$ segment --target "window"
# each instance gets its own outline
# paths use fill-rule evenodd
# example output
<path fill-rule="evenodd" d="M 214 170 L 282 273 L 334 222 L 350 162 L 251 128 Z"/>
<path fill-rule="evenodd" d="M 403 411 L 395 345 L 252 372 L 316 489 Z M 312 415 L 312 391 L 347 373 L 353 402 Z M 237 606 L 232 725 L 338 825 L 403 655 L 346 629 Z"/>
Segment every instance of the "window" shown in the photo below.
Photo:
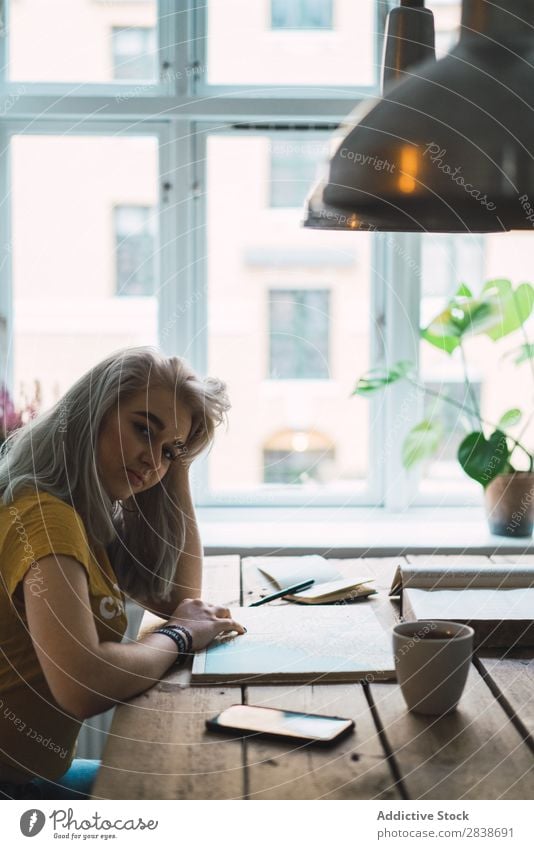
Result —
<path fill-rule="evenodd" d="M 290 140 L 274 140 L 271 145 L 271 161 L 270 206 L 275 207 L 289 207 L 298 208 L 302 206 L 314 182 L 317 178 L 319 167 L 326 161 L 328 154 L 328 147 L 325 143 Z"/>
<path fill-rule="evenodd" d="M 10 80 L 43 84 L 88 83 L 109 83 L 116 79 L 138 79 L 156 81 L 158 76 L 154 60 L 157 25 L 157 0 L 145 0 L 118 3 L 114 0 L 66 0 L 4 0 L 0 5 L 0 15 L 7 5 L 7 75 Z M 81 93 L 78 86 L 65 88 L 70 96 Z M 0 33 L 0 54 L 2 49 L 2 36 L 6 33 Z"/>
<path fill-rule="evenodd" d="M 383 27 L 389 0 L 336 0 L 335 7 L 333 0 L 216 0 L 206 0 L 207 18 L 207 37 L 205 41 L 198 39 L 195 45 L 203 79 L 210 86 L 238 86 L 241 94 L 243 86 L 270 85 L 284 87 L 298 85 L 309 87 L 329 85 L 376 88 L 379 84 L 381 46 L 379 33 Z M 327 96 L 325 90 L 316 92 L 318 97 Z"/>
<path fill-rule="evenodd" d="M 137 240 L 144 231 L 137 214 L 150 221 L 150 244 L 154 245 L 157 219 L 146 214 L 157 204 L 158 140 L 153 136 L 105 136 L 101 130 L 93 135 L 15 135 L 11 140 L 12 232 L 14 327 L 13 397 L 17 397 L 39 380 L 44 407 L 53 404 L 82 373 L 116 349 L 133 345 L 158 344 L 156 297 L 116 298 L 117 263 L 128 257 L 125 285 L 129 285 L 152 266 L 153 248 L 126 250 L 124 241 L 116 254 L 117 229 Z M 115 205 L 118 199 L 128 200 L 133 197 L 145 202 L 143 206 Z"/>
<path fill-rule="evenodd" d="M 271 24 L 273 29 L 332 29 L 333 0 L 271 0 Z"/>
<path fill-rule="evenodd" d="M 155 230 L 156 222 L 155 211 L 149 207 L 139 206 L 116 206 L 114 212 L 116 251 L 116 294 L 123 296 L 150 296 L 155 294 L 156 259 L 155 252 Z"/>
<path fill-rule="evenodd" d="M 329 357 L 330 293 L 326 290 L 281 290 L 269 291 L 270 305 L 269 334 L 270 340 L 270 362 L 269 375 L 272 380 L 297 379 L 329 379 Z"/>
<path fill-rule="evenodd" d="M 15 397 L 39 380 L 46 406 L 89 366 L 122 345 L 159 344 L 166 353 L 185 356 L 199 371 L 225 380 L 232 404 L 228 428 L 219 428 L 212 451 L 194 470 L 198 504 L 347 505 L 408 505 L 480 502 L 480 490 L 465 477 L 454 458 L 463 414 L 441 408 L 448 445 L 416 475 L 403 470 L 401 450 L 405 433 L 432 411 L 432 400 L 402 380 L 369 399 L 351 396 L 358 378 L 375 366 L 419 358 L 419 383 L 447 389 L 464 406 L 461 352 L 447 355 L 420 340 L 419 333 L 463 281 L 474 291 L 493 276 L 530 281 L 534 232 L 461 236 L 313 231 L 302 229 L 302 205 L 332 142 L 332 126 L 377 90 L 387 0 L 339 0 L 320 3 L 225 0 L 191 3 L 64 1 L 8 3 L 7 37 L 0 41 L 0 67 L 11 86 L 0 131 L 7 155 L 0 157 L 7 214 L 0 216 L 0 363 Z M 510 407 L 524 407 L 525 444 L 534 445 L 534 420 L 528 419 L 532 362 L 517 364 L 502 354 L 526 341 L 519 338 L 500 341 L 478 336 L 466 339 L 465 354 L 484 417 L 494 423 Z M 434 3 L 438 35 L 456 37 L 461 2 Z M 170 64 L 161 87 L 143 84 L 157 79 L 157 50 Z M 531 345 L 534 327 L 526 328 Z"/>
<path fill-rule="evenodd" d="M 203 166 L 196 172 L 198 199 L 201 241 L 196 255 L 195 270 L 205 261 L 207 286 L 199 290 L 205 310 L 199 317 L 199 326 L 207 330 L 207 373 L 223 376 L 228 383 L 232 405 L 229 428 L 220 430 L 208 458 L 209 491 L 213 500 L 254 503 L 275 497 L 265 491 L 264 449 L 273 433 L 325 433 L 336 448 L 335 472 L 313 484 L 309 502 L 360 499 L 367 490 L 372 451 L 368 400 L 350 396 L 359 372 L 369 368 L 370 346 L 373 233 L 321 232 L 301 228 L 302 208 L 289 207 L 273 210 L 265 205 L 270 191 L 270 150 L 278 143 L 302 145 L 302 133 L 221 127 L 196 133 L 193 159 Z M 309 131 L 309 144 L 323 145 L 330 134 Z M 301 498 L 306 486 L 303 482 L 295 495 L 280 493 L 279 498 Z M 191 316 L 197 305 L 194 301 L 183 317 Z"/>
<path fill-rule="evenodd" d="M 156 54 L 156 32 L 154 28 L 144 27 L 135 27 L 121 28 L 113 27 L 112 34 L 113 64 L 114 78 L 120 80 L 153 80 L 157 77 Z"/>
<path fill-rule="evenodd" d="M 333 477 L 333 468 L 335 460 L 335 450 L 329 439 L 322 434 L 311 432 L 285 431 L 270 439 L 263 452 L 264 482 L 268 484 L 303 485 L 314 482 L 323 484 Z"/>

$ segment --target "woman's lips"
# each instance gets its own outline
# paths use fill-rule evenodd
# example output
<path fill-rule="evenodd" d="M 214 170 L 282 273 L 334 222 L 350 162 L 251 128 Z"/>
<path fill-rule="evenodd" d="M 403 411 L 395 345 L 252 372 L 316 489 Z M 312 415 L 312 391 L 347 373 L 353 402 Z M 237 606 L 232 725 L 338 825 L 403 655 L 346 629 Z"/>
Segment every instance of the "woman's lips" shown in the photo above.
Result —
<path fill-rule="evenodd" d="M 140 486 L 144 485 L 144 480 L 136 473 L 129 469 L 126 469 L 127 475 L 131 483 L 135 486 Z"/>

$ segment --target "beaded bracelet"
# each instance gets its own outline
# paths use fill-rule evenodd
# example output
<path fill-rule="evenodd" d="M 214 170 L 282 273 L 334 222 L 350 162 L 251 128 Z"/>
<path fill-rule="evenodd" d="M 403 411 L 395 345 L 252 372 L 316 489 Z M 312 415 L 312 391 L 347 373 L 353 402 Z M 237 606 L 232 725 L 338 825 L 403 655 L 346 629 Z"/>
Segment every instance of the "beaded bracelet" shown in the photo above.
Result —
<path fill-rule="evenodd" d="M 192 646 L 193 638 L 191 633 L 189 629 L 184 626 L 173 624 L 168 624 L 164 626 L 164 627 L 175 631 L 182 634 L 185 637 L 187 645 L 186 652 L 191 655 L 192 652 Z"/>
<path fill-rule="evenodd" d="M 174 642 L 178 649 L 178 655 L 174 664 L 181 664 L 185 662 L 187 655 L 191 653 L 187 651 L 188 645 L 188 641 L 185 636 L 173 627 L 165 626 L 152 632 L 158 634 L 162 634 L 169 637 Z"/>

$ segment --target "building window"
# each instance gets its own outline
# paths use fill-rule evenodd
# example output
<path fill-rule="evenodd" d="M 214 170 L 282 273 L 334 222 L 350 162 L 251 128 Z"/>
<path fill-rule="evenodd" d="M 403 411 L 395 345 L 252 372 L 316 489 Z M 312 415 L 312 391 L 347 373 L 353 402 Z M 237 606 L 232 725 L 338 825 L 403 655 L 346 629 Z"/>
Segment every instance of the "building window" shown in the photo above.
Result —
<path fill-rule="evenodd" d="M 330 294 L 328 290 L 303 289 L 276 289 L 269 292 L 269 318 L 270 354 L 269 377 L 273 380 L 296 379 L 329 379 L 329 354 Z"/>
<path fill-rule="evenodd" d="M 284 431 L 272 437 L 264 447 L 263 456 L 264 482 L 271 484 L 283 484 L 302 485 L 310 482 L 327 483 L 333 476 L 332 472 L 335 458 L 335 449 L 330 440 L 322 434 L 315 432 Z"/>
<path fill-rule="evenodd" d="M 270 146 L 271 158 L 270 207 L 298 208 L 303 205 L 312 185 L 316 180 L 320 166 L 327 159 L 328 147 L 326 143 L 321 141 L 301 141 L 293 139 L 277 140 L 273 139 Z"/>
<path fill-rule="evenodd" d="M 272 29 L 332 29 L 333 21 L 333 5 L 332 0 L 272 0 L 271 7 L 271 23 Z"/>
<path fill-rule="evenodd" d="M 156 29 L 152 27 L 136 27 L 120 28 L 114 27 L 112 31 L 113 71 L 114 79 L 133 80 L 155 80 L 157 76 L 156 53 Z"/>
<path fill-rule="evenodd" d="M 155 260 L 155 210 L 148 206 L 116 206 L 114 212 L 114 219 L 116 254 L 116 294 L 123 296 L 150 296 L 155 294 L 156 265 Z"/>

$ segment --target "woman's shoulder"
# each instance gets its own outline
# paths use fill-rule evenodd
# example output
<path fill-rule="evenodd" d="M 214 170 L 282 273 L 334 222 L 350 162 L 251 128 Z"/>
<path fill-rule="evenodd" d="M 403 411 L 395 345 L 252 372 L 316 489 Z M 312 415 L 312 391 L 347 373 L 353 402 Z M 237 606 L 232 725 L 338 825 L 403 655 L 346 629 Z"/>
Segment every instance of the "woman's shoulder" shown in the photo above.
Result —
<path fill-rule="evenodd" d="M 85 538 L 86 534 L 85 527 L 81 517 L 73 506 L 62 499 L 44 490 L 28 489 L 20 491 L 10 503 L 1 505 L 1 511 L 4 515 L 4 520 L 8 519 L 11 524 L 35 522 L 49 527 L 62 528 L 71 533 L 74 528 Z"/>

